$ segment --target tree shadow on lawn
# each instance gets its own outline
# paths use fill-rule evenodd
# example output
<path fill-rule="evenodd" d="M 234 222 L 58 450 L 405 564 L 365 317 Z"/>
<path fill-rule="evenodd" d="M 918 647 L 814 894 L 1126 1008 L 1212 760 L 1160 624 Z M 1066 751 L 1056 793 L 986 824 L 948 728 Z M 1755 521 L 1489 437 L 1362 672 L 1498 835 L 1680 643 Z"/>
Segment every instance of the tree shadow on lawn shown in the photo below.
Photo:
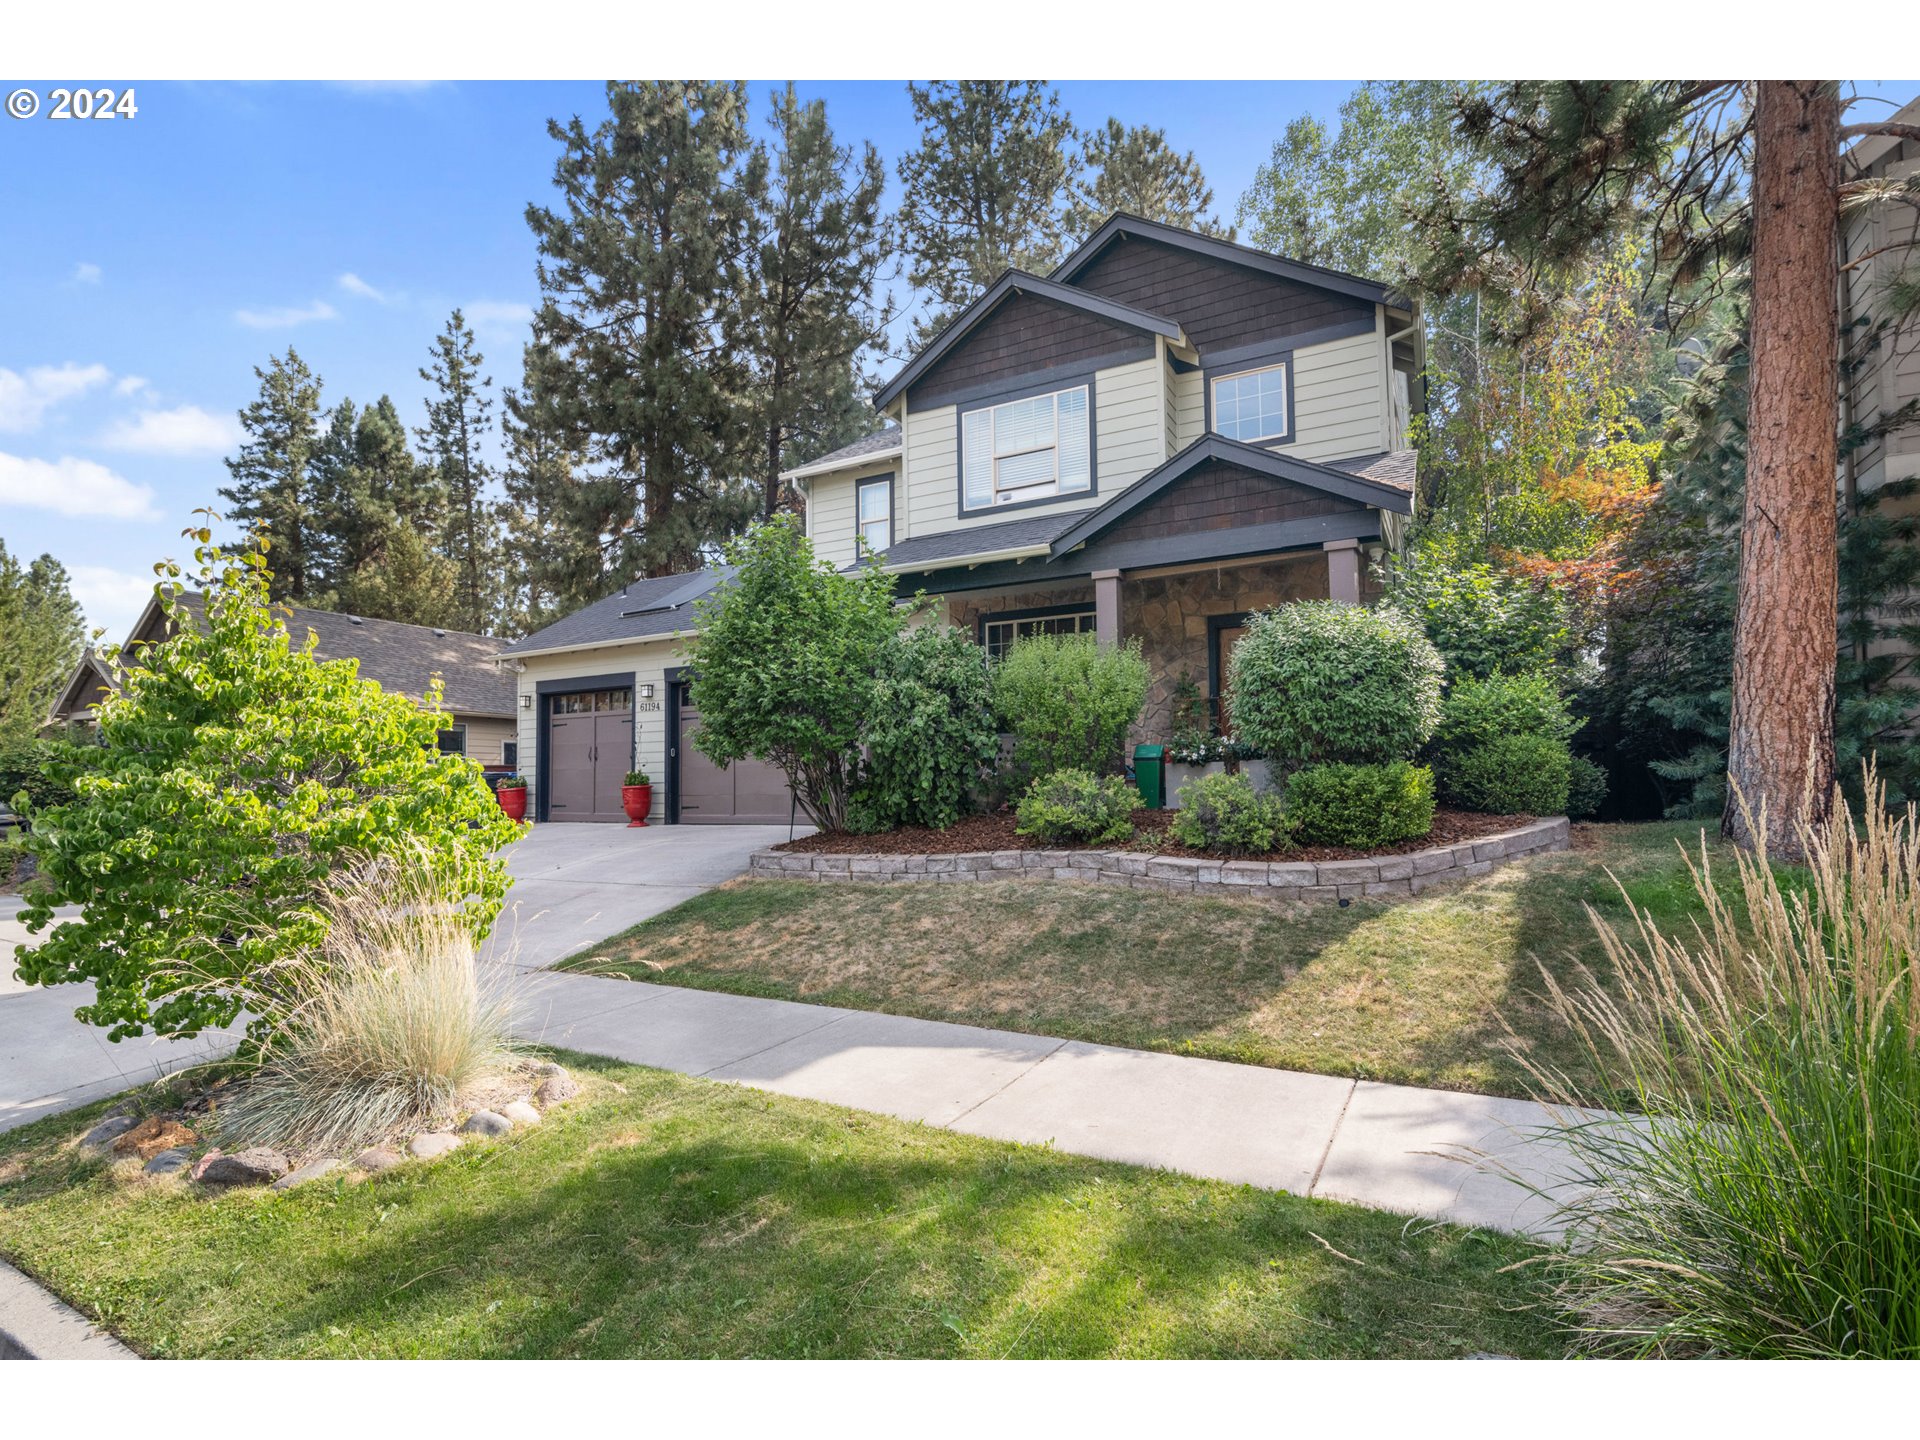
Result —
<path fill-rule="evenodd" d="M 254 1192 L 209 1199 L 176 1188 L 110 1205 L 72 1246 L 94 1278 L 77 1282 L 86 1303 L 149 1351 L 224 1355 L 535 1356 L 1451 1355 L 1486 1349 L 1538 1353 L 1542 1342 L 1531 1273 L 1500 1273 L 1531 1250 L 1519 1241 L 1412 1223 L 1344 1207 L 1005 1144 L 571 1055 L 590 1092 L 534 1130 L 357 1184 L 320 1182 L 280 1197 Z M 102 1245 L 116 1258 L 101 1275 Z"/>

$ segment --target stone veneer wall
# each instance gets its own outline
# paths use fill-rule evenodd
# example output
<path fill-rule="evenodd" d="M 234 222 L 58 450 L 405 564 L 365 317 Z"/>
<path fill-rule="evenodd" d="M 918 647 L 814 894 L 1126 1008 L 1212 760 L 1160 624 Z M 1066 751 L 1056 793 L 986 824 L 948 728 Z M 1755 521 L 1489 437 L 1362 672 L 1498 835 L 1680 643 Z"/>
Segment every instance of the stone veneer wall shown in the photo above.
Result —
<path fill-rule="evenodd" d="M 1335 901 L 1366 897 L 1408 897 L 1438 883 L 1484 874 L 1514 858 L 1569 849 L 1569 821 L 1553 817 L 1481 839 L 1404 854 L 1362 859 L 1315 862 L 1218 861 L 1157 856 L 1138 852 L 1103 850 L 1015 850 L 944 855 L 840 855 L 764 850 L 752 854 L 749 873 L 760 878 L 881 883 L 964 882 L 1027 878 L 1106 883 L 1165 893 L 1254 895 L 1274 900 Z"/>

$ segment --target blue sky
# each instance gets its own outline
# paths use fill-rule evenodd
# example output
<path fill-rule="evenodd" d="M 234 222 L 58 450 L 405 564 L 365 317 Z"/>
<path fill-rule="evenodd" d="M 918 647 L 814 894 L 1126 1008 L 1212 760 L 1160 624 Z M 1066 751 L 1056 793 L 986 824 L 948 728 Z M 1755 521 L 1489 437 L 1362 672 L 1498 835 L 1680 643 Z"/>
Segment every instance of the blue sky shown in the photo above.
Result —
<path fill-rule="evenodd" d="M 90 619 L 117 640 L 139 610 L 155 560 L 184 552 L 178 533 L 197 506 L 214 504 L 237 433 L 234 414 L 256 390 L 252 368 L 292 344 L 325 380 L 327 402 L 392 395 L 410 424 L 422 418 L 420 363 L 450 308 L 464 306 L 498 383 L 517 379 L 519 347 L 537 290 L 525 205 L 548 198 L 556 147 L 544 130 L 548 117 L 603 114 L 602 84 L 586 82 L 370 86 L 295 84 L 137 84 L 138 116 L 109 122 L 0 121 L 0 533 L 16 557 L 49 551 L 68 566 Z M 1061 95 L 1077 121 L 1161 125 L 1177 147 L 1196 151 L 1227 217 L 1287 121 L 1307 111 L 1332 120 L 1349 82 L 1062 82 Z M 891 164 L 917 140 L 904 85 L 887 81 L 801 84 L 804 97 L 825 96 L 839 136 L 872 140 Z M 1903 100 L 1920 91 L 1914 82 L 1884 82 L 1884 94 Z M 756 127 L 772 82 L 753 84 Z"/>

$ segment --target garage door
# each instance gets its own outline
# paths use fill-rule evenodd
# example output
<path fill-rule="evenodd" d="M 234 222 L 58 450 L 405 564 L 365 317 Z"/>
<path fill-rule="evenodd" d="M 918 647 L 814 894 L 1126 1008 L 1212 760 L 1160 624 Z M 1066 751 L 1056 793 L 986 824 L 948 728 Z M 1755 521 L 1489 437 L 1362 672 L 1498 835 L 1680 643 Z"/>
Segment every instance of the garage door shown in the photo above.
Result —
<path fill-rule="evenodd" d="M 791 816 L 791 793 L 782 770 L 763 761 L 741 760 L 723 769 L 715 764 L 690 743 L 700 724 L 699 711 L 682 701 L 679 711 L 678 773 L 679 817 L 681 823 L 750 823 L 787 824 Z"/>
<path fill-rule="evenodd" d="M 633 719 L 630 687 L 552 696 L 550 703 L 547 740 L 547 818 L 553 822 L 626 822 L 620 794 L 633 754 Z"/>

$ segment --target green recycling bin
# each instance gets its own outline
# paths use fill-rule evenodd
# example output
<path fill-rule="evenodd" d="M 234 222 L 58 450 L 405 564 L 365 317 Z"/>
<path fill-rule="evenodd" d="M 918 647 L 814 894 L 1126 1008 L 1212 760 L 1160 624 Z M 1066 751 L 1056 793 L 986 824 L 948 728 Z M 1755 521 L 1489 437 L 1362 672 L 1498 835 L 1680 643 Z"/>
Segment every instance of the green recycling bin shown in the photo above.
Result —
<path fill-rule="evenodd" d="M 1136 784 L 1145 808 L 1160 809 L 1164 806 L 1165 747 L 1157 744 L 1142 744 L 1137 746 L 1133 756 Z"/>

